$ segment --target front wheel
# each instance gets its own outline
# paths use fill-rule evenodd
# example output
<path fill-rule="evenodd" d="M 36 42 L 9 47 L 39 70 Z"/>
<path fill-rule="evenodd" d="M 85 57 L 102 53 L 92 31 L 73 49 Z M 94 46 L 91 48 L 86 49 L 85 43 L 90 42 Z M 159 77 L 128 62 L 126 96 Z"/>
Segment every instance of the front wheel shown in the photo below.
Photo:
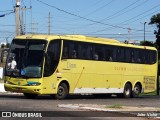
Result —
<path fill-rule="evenodd" d="M 61 83 L 58 87 L 57 94 L 55 96 L 56 99 L 65 99 L 68 95 L 69 91 L 67 85 L 65 83 Z"/>

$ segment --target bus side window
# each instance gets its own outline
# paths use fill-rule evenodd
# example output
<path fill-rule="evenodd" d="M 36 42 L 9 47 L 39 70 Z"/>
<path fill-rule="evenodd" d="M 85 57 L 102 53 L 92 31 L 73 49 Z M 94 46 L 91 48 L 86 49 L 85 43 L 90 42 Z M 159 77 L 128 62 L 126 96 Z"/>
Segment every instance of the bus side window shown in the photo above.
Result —
<path fill-rule="evenodd" d="M 129 48 L 125 48 L 125 62 L 130 63 L 131 61 L 131 53 L 130 55 L 131 50 Z"/>
<path fill-rule="evenodd" d="M 91 60 L 92 58 L 92 45 L 88 43 L 83 43 L 79 42 L 77 48 L 78 48 L 77 52 L 78 50 L 78 58 L 82 59 Z"/>
<path fill-rule="evenodd" d="M 103 61 L 107 60 L 105 58 L 105 49 L 103 45 L 101 45 L 100 44 L 98 53 L 99 57 L 99 60 Z"/>
<path fill-rule="evenodd" d="M 66 47 L 63 48 L 63 53 L 62 58 L 65 58 L 63 59 L 68 58 L 68 48 Z"/>
<path fill-rule="evenodd" d="M 135 63 L 135 58 L 134 51 L 131 50 L 131 63 Z"/>
<path fill-rule="evenodd" d="M 93 54 L 94 60 L 97 60 L 102 61 L 106 60 L 105 57 L 105 49 L 104 45 L 96 44 L 94 44 L 93 47 Z"/>
<path fill-rule="evenodd" d="M 62 59 L 67 59 L 69 56 L 69 42 L 64 40 L 63 42 L 63 46 Z"/>
<path fill-rule="evenodd" d="M 77 51 L 74 49 L 73 48 L 72 54 L 72 58 L 77 58 Z"/>
<path fill-rule="evenodd" d="M 149 51 L 149 64 L 154 64 L 156 61 L 157 56 L 156 58 L 156 52 L 154 51 Z"/>
<path fill-rule="evenodd" d="M 112 47 L 107 46 L 105 51 L 106 61 L 113 61 L 113 52 L 111 48 Z"/>
<path fill-rule="evenodd" d="M 151 64 L 157 63 L 156 62 L 157 56 L 156 51 L 151 51 Z"/>
<path fill-rule="evenodd" d="M 114 62 L 117 62 L 118 55 L 117 54 L 117 49 L 118 48 L 114 47 L 111 49 L 113 50 L 112 54 L 113 58 L 112 56 Z"/>
<path fill-rule="evenodd" d="M 120 62 L 124 62 L 124 49 L 119 47 L 117 50 L 117 61 Z"/>

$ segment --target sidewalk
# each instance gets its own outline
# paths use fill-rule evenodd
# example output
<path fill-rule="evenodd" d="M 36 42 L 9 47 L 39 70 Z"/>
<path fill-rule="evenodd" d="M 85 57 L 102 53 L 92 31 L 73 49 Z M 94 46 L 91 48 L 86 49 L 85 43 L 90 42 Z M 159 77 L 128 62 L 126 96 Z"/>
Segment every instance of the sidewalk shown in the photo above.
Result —
<path fill-rule="evenodd" d="M 6 92 L 4 88 L 4 83 L 0 83 L 0 92 Z"/>

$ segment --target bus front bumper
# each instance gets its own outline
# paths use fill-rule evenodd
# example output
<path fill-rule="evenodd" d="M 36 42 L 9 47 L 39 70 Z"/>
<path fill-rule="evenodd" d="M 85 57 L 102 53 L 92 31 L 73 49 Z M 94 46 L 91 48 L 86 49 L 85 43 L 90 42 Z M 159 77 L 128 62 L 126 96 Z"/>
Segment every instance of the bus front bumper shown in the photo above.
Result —
<path fill-rule="evenodd" d="M 22 86 L 9 84 L 5 83 L 4 86 L 5 90 L 7 91 L 21 93 L 30 93 L 37 94 L 41 94 L 41 87 L 39 86 Z"/>

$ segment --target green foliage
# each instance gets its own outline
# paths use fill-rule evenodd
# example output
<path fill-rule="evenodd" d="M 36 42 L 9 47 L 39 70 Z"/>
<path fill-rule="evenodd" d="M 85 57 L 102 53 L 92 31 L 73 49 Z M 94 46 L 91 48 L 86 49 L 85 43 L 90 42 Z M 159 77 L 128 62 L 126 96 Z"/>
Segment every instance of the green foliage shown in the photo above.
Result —
<path fill-rule="evenodd" d="M 142 41 L 141 40 L 140 45 L 149 46 L 150 46 L 154 47 L 155 45 L 153 42 L 149 41 Z"/>
<path fill-rule="evenodd" d="M 9 48 L 10 47 L 10 43 L 7 43 L 6 46 L 6 48 Z"/>
<path fill-rule="evenodd" d="M 155 34 L 157 39 L 156 38 L 156 43 L 159 49 L 160 47 L 160 13 L 157 14 L 152 16 L 150 20 L 150 23 L 148 24 L 156 24 L 158 30 L 155 30 L 154 33 Z"/>
<path fill-rule="evenodd" d="M 160 13 L 157 14 L 152 16 L 150 20 L 150 23 L 148 24 L 155 24 L 159 25 L 160 23 Z"/>
<path fill-rule="evenodd" d="M 1 48 L 4 48 L 6 46 L 3 44 L 1 44 Z"/>

